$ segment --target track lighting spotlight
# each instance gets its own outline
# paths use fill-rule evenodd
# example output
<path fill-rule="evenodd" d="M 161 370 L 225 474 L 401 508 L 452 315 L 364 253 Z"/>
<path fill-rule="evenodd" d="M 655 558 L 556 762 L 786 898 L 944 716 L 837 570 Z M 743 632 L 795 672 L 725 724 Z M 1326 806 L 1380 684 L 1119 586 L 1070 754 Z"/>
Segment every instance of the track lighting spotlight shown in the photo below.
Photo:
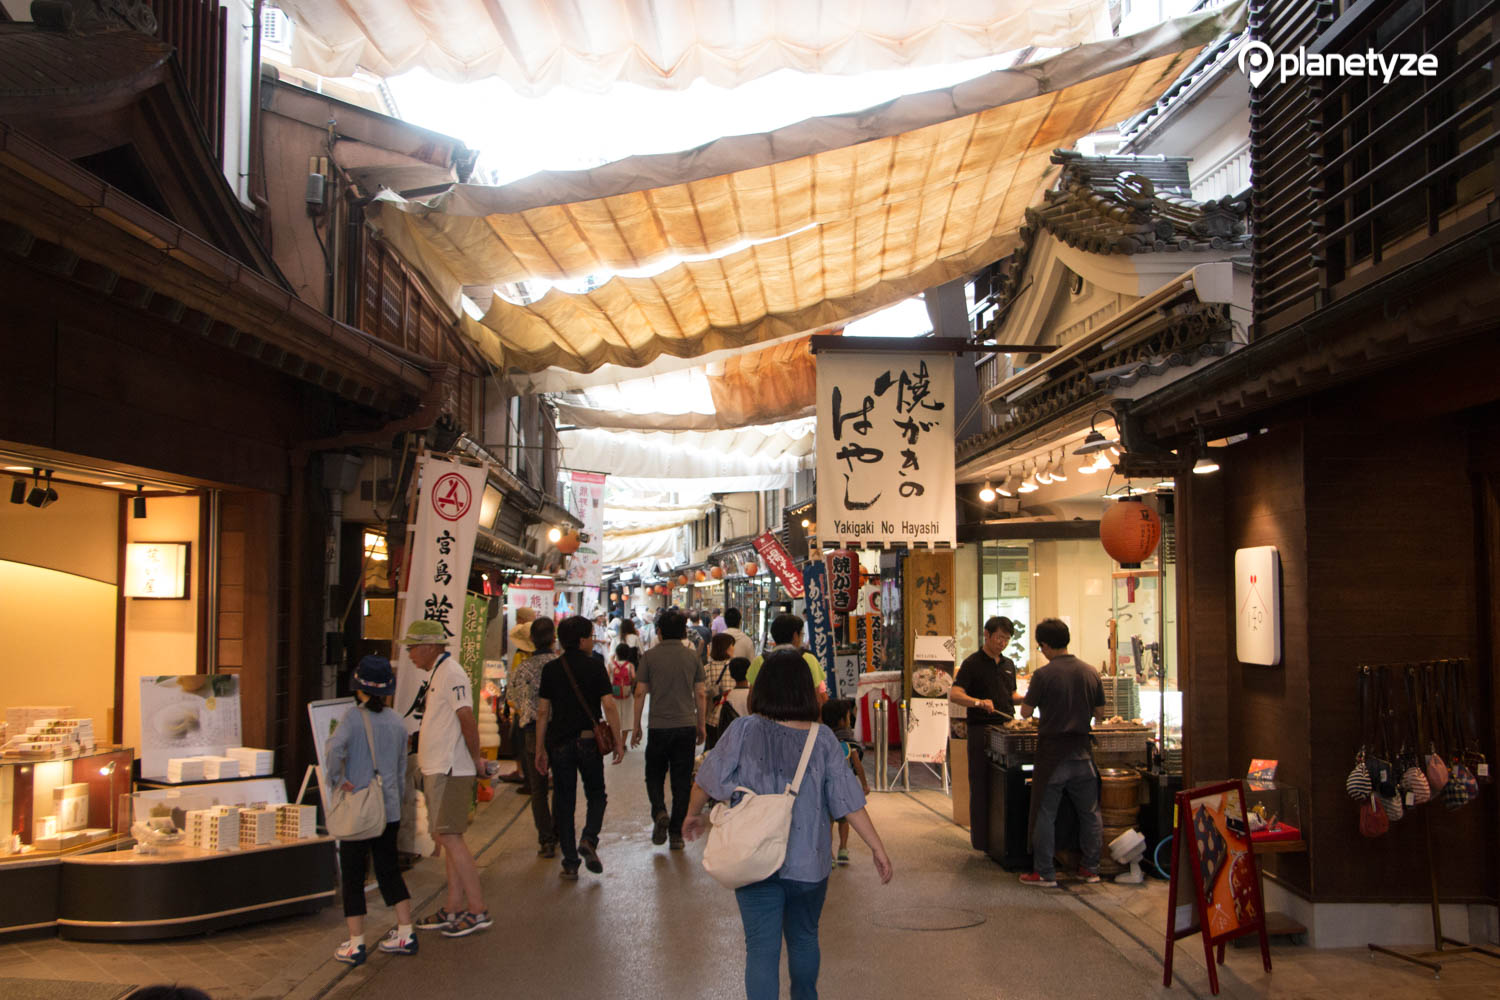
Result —
<path fill-rule="evenodd" d="M 35 484 L 26 499 L 26 503 L 37 508 L 45 508 L 58 500 L 58 494 L 51 484 L 53 474 L 52 470 L 45 470 L 45 485 Z"/>
<path fill-rule="evenodd" d="M 142 492 L 144 488 L 142 484 L 137 484 L 136 491 L 136 495 L 132 501 L 132 516 L 136 519 L 143 519 L 147 517 L 146 499 Z"/>
<path fill-rule="evenodd" d="M 995 490 L 987 478 L 984 484 L 978 495 L 980 500 L 985 503 L 993 502 L 996 498 L 997 494 Z"/>

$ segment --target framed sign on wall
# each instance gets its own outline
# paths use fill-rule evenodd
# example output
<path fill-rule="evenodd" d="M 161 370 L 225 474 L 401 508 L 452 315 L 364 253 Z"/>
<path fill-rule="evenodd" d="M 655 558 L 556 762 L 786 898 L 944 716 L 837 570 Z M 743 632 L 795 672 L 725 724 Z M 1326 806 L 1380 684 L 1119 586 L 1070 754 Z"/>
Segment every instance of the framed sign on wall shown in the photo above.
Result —
<path fill-rule="evenodd" d="M 1279 555 L 1275 545 L 1237 549 L 1235 555 L 1236 654 L 1240 663 L 1273 666 L 1281 662 L 1281 601 Z"/>

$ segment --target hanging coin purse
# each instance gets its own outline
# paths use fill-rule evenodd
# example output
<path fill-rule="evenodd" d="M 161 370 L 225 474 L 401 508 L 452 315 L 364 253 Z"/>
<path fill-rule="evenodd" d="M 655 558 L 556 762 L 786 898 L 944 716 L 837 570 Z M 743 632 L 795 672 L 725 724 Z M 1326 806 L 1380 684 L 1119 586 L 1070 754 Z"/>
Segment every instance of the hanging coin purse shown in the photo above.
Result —
<path fill-rule="evenodd" d="M 1443 789 L 1442 800 L 1445 807 L 1451 810 L 1459 809 L 1478 796 L 1478 783 L 1466 766 L 1459 757 L 1454 757 L 1449 770 L 1449 779 Z"/>
<path fill-rule="evenodd" d="M 1409 799 L 1410 804 L 1417 805 L 1428 802 L 1431 797 L 1431 792 L 1427 777 L 1419 767 L 1412 762 L 1403 773 L 1402 785 Z"/>
<path fill-rule="evenodd" d="M 1361 834 L 1366 837 L 1373 838 L 1385 834 L 1389 828 L 1389 819 L 1385 810 L 1380 807 L 1373 795 L 1360 807 L 1359 822 L 1359 829 Z"/>
<path fill-rule="evenodd" d="M 1366 765 L 1364 752 L 1362 750 L 1357 754 L 1355 765 L 1346 778 L 1346 791 L 1351 799 L 1362 802 L 1369 797 L 1372 791 L 1372 787 L 1370 775 Z"/>
<path fill-rule="evenodd" d="M 1427 781 L 1431 795 L 1435 797 L 1441 794 L 1449 779 L 1448 768 L 1434 746 L 1431 752 L 1427 755 L 1425 763 Z"/>

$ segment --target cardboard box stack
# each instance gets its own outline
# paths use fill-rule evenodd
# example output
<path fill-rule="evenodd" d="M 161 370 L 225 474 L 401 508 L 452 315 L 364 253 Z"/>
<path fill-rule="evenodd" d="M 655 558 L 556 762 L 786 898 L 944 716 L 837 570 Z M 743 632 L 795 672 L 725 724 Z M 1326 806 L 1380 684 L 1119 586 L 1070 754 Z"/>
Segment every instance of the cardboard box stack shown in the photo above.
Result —
<path fill-rule="evenodd" d="M 239 773 L 241 777 L 266 776 L 272 774 L 274 754 L 273 750 L 239 746 L 228 748 L 225 752 L 227 756 L 234 758 L 239 762 Z"/>
<path fill-rule="evenodd" d="M 240 847 L 245 848 L 275 843 L 278 815 L 275 809 L 264 807 L 243 808 L 240 812 Z"/>
<path fill-rule="evenodd" d="M 233 806 L 217 805 L 206 809 L 190 810 L 187 814 L 187 834 L 189 842 L 198 847 L 212 851 L 235 850 L 240 846 L 240 808 Z"/>
<path fill-rule="evenodd" d="M 311 805 L 281 804 L 276 807 L 277 813 L 277 835 L 279 839 L 286 840 L 308 839 L 316 836 L 316 807 Z"/>

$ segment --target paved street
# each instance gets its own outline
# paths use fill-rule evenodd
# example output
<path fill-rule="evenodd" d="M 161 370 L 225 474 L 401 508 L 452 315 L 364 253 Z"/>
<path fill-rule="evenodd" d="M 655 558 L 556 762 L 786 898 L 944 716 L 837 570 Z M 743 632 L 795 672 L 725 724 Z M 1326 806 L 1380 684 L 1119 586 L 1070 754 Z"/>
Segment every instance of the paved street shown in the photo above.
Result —
<path fill-rule="evenodd" d="M 462 941 L 427 935 L 417 958 L 376 955 L 354 970 L 330 959 L 343 931 L 338 909 L 198 938 L 143 944 L 87 944 L 48 939 L 0 945 L 0 995 L 7 1000 L 115 1000 L 135 985 L 166 980 L 201 986 L 218 1000 L 273 998 L 352 1000 L 480 995 L 734 998 L 741 995 L 742 939 L 733 897 L 701 872 L 697 845 L 680 854 L 650 845 L 640 751 L 607 771 L 611 799 L 600 850 L 607 871 L 572 884 L 557 879 L 557 863 L 537 859 L 526 799 L 502 784 L 470 832 L 496 927 Z M 1061 891 L 1031 890 L 967 847 L 967 834 L 950 823 L 941 791 L 926 789 L 874 797 L 871 808 L 897 869 L 892 884 L 881 887 L 856 837 L 851 867 L 834 873 L 822 925 L 822 997 L 891 1000 L 913 997 L 1208 997 L 1207 975 L 1193 941 L 1178 949 L 1178 984 L 1162 990 L 1159 960 L 1166 887 L 1067 886 Z M 1473 959 L 1452 962 L 1440 981 L 1355 952 L 1320 952 L 1278 944 L 1274 976 L 1263 975 L 1255 949 L 1229 949 L 1222 995 L 1240 998 L 1391 995 L 1419 998 L 1500 997 L 1500 972 Z M 427 859 L 409 877 L 421 914 L 435 906 L 442 869 Z M 377 903 L 367 937 L 374 941 L 391 921 Z"/>

